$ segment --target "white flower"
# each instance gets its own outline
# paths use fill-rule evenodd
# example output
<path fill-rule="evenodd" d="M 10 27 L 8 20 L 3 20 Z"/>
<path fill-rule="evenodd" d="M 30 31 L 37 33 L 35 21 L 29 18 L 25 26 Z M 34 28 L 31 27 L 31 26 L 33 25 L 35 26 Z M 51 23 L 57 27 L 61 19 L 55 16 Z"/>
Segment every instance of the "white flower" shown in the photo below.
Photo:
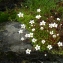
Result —
<path fill-rule="evenodd" d="M 35 31 L 35 28 L 32 28 L 32 31 Z"/>
<path fill-rule="evenodd" d="M 29 38 L 30 38 L 30 34 L 27 34 Z"/>
<path fill-rule="evenodd" d="M 40 30 L 43 30 L 45 28 L 41 27 L 40 26 Z"/>
<path fill-rule="evenodd" d="M 50 31 L 51 36 L 53 33 L 53 31 Z"/>
<path fill-rule="evenodd" d="M 26 52 L 26 54 L 30 54 L 31 50 L 29 49 L 27 49 Z"/>
<path fill-rule="evenodd" d="M 30 37 L 33 37 L 33 33 L 30 33 Z"/>
<path fill-rule="evenodd" d="M 58 24 L 56 24 L 55 22 L 50 24 L 49 25 L 50 28 L 54 27 L 57 28 Z"/>
<path fill-rule="evenodd" d="M 43 20 L 44 21 L 40 22 L 40 25 L 45 25 L 46 22 Z"/>
<path fill-rule="evenodd" d="M 23 13 L 19 12 L 19 14 L 16 14 L 20 17 L 23 17 Z"/>
<path fill-rule="evenodd" d="M 26 39 L 28 36 L 30 39 L 30 34 L 25 34 Z"/>
<path fill-rule="evenodd" d="M 57 18 L 58 21 L 60 21 L 60 18 Z"/>
<path fill-rule="evenodd" d="M 56 35 L 53 35 L 53 38 L 56 38 Z"/>
<path fill-rule="evenodd" d="M 53 22 L 53 27 L 56 27 L 57 29 L 58 24 L 54 23 Z"/>
<path fill-rule="evenodd" d="M 40 46 L 36 45 L 35 49 L 38 50 L 40 50 Z"/>
<path fill-rule="evenodd" d="M 44 54 L 44 56 L 47 56 L 47 54 Z"/>
<path fill-rule="evenodd" d="M 47 47 L 50 51 L 52 49 L 52 45 L 48 45 Z"/>
<path fill-rule="evenodd" d="M 28 36 L 28 34 L 25 34 L 26 39 Z"/>
<path fill-rule="evenodd" d="M 22 31 L 24 30 L 19 30 L 19 32 L 18 30 L 19 34 L 24 32 Z"/>
<path fill-rule="evenodd" d="M 21 28 L 24 28 L 25 30 L 25 24 L 21 24 Z"/>
<path fill-rule="evenodd" d="M 40 41 L 42 42 L 43 45 L 45 42 L 45 40 Z"/>
<path fill-rule="evenodd" d="M 63 46 L 62 44 L 63 43 L 59 41 L 58 43 L 57 43 L 59 47 L 62 46 Z"/>
<path fill-rule="evenodd" d="M 37 40 L 38 39 L 33 38 L 32 41 L 33 42 L 35 43 Z"/>
<path fill-rule="evenodd" d="M 24 38 L 24 37 L 22 37 L 21 39 L 23 42 Z"/>
<path fill-rule="evenodd" d="M 39 19 L 41 18 L 41 15 L 36 15 L 36 18 Z"/>
<path fill-rule="evenodd" d="M 33 24 L 34 22 L 34 20 L 30 20 L 30 22 L 28 23 Z"/>
<path fill-rule="evenodd" d="M 26 39 L 28 37 L 30 37 L 28 38 L 33 37 L 33 33 L 28 33 L 30 34 L 25 34 Z"/>
<path fill-rule="evenodd" d="M 42 10 L 38 9 L 37 8 L 37 12 L 40 12 Z"/>
<path fill-rule="evenodd" d="M 59 33 L 56 35 L 59 36 Z"/>
<path fill-rule="evenodd" d="M 49 24 L 49 27 L 52 28 L 53 27 L 53 23 Z"/>

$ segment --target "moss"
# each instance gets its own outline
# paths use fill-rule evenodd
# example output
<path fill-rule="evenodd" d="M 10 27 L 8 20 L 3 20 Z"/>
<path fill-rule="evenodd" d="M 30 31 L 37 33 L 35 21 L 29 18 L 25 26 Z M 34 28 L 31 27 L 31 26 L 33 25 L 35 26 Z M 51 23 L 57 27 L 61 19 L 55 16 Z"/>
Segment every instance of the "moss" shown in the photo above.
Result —
<path fill-rule="evenodd" d="M 0 12 L 0 22 L 4 22 L 8 21 L 8 16 L 9 16 L 7 12 Z"/>
<path fill-rule="evenodd" d="M 11 10 L 8 10 L 9 16 L 9 18 L 8 18 L 10 21 L 13 20 L 15 21 L 16 15 L 17 14 L 15 10 L 13 9 L 14 10 L 9 11 Z"/>

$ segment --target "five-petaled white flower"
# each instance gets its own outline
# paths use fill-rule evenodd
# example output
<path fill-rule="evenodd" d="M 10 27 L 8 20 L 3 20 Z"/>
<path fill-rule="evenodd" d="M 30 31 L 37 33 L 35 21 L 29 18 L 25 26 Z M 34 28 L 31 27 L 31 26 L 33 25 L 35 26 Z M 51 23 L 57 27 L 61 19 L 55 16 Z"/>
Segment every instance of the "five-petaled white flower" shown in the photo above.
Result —
<path fill-rule="evenodd" d="M 46 22 L 43 20 L 44 21 L 40 22 L 40 25 L 45 25 Z"/>
<path fill-rule="evenodd" d="M 22 31 L 24 30 L 19 30 L 19 32 L 18 30 L 19 34 L 24 32 Z"/>
<path fill-rule="evenodd" d="M 43 30 L 44 28 L 45 27 L 40 27 L 40 30 Z"/>
<path fill-rule="evenodd" d="M 31 50 L 29 49 L 27 49 L 26 52 L 26 54 L 30 54 Z"/>
<path fill-rule="evenodd" d="M 37 8 L 37 12 L 40 12 L 42 10 L 38 9 Z"/>
<path fill-rule="evenodd" d="M 50 35 L 53 35 L 53 31 L 50 31 Z"/>
<path fill-rule="evenodd" d="M 24 39 L 24 37 L 21 37 L 22 42 Z"/>
<path fill-rule="evenodd" d="M 54 21 L 53 26 L 53 27 L 57 28 L 58 24 L 57 25 Z"/>
<path fill-rule="evenodd" d="M 23 13 L 19 12 L 19 14 L 16 14 L 20 17 L 23 17 Z"/>
<path fill-rule="evenodd" d="M 41 15 L 36 15 L 36 18 L 39 19 L 41 18 Z"/>
<path fill-rule="evenodd" d="M 25 34 L 26 39 L 27 37 L 30 38 L 30 34 Z"/>
<path fill-rule="evenodd" d="M 35 31 L 35 28 L 32 28 L 32 31 Z"/>
<path fill-rule="evenodd" d="M 34 20 L 30 20 L 30 22 L 29 22 L 31 25 L 34 24 Z"/>
<path fill-rule="evenodd" d="M 50 23 L 49 26 L 51 29 L 53 27 L 53 23 Z"/>
<path fill-rule="evenodd" d="M 63 46 L 62 42 L 58 41 L 60 42 L 57 43 L 59 47 L 62 46 Z"/>
<path fill-rule="evenodd" d="M 25 29 L 25 24 L 21 24 L 21 28 Z"/>
<path fill-rule="evenodd" d="M 40 50 L 40 46 L 38 45 L 36 45 L 35 49 L 38 50 Z"/>
<path fill-rule="evenodd" d="M 29 35 L 30 33 L 30 37 L 33 37 L 33 33 L 30 32 Z"/>
<path fill-rule="evenodd" d="M 45 40 L 40 41 L 42 42 L 43 45 L 45 42 Z"/>
<path fill-rule="evenodd" d="M 47 47 L 50 51 L 52 49 L 52 45 L 48 45 Z"/>
<path fill-rule="evenodd" d="M 32 40 L 33 44 L 34 43 L 38 40 L 34 38 Z"/>
<path fill-rule="evenodd" d="M 56 35 L 53 35 L 53 38 L 56 38 Z"/>
<path fill-rule="evenodd" d="M 57 18 L 58 21 L 60 21 L 60 18 Z"/>

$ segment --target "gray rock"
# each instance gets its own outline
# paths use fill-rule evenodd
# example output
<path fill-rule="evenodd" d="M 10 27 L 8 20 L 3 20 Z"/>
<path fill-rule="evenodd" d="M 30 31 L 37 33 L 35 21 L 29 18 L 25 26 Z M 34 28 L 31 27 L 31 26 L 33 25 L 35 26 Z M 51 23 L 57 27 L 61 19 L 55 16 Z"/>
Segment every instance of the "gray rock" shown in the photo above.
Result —
<path fill-rule="evenodd" d="M 57 61 L 60 63 L 63 63 L 63 57 L 57 57 Z"/>
<path fill-rule="evenodd" d="M 21 29 L 24 31 L 22 32 L 24 33 L 20 34 L 18 32 L 21 28 L 21 24 L 17 22 L 10 22 L 6 23 L 4 26 L 3 24 L 4 28 L 3 31 L 0 31 L 1 36 L 0 34 L 0 39 L 2 42 L 0 45 L 4 45 L 2 46 L 2 50 L 5 52 L 8 51 L 19 52 L 17 53 L 22 52 L 24 52 L 28 47 L 28 49 L 32 49 L 32 46 L 29 40 L 29 38 L 26 38 L 25 35 L 27 33 L 29 33 L 29 31 L 25 29 Z M 21 37 L 24 37 L 25 40 L 23 41 L 21 41 Z"/>

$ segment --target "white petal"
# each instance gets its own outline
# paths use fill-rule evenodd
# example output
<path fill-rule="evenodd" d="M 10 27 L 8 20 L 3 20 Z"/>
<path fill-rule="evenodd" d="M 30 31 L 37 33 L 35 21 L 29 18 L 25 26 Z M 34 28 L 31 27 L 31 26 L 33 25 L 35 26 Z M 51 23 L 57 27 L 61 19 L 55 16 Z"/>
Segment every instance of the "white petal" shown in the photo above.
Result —
<path fill-rule="evenodd" d="M 33 28 L 32 31 L 35 31 L 35 28 Z"/>
<path fill-rule="evenodd" d="M 35 49 L 38 50 L 40 50 L 40 46 L 36 45 Z"/>
<path fill-rule="evenodd" d="M 29 49 L 27 49 L 26 52 L 26 54 L 30 54 L 31 50 Z"/>
<path fill-rule="evenodd" d="M 22 36 L 21 40 L 23 41 L 24 39 Z"/>
<path fill-rule="evenodd" d="M 39 19 L 41 18 L 41 15 L 36 15 L 36 18 Z"/>
<path fill-rule="evenodd" d="M 37 8 L 37 12 L 40 12 L 42 10 L 38 9 Z"/>
<path fill-rule="evenodd" d="M 60 21 L 60 18 L 57 18 L 58 21 Z"/>
<path fill-rule="evenodd" d="M 18 30 L 19 34 L 24 32 L 22 31 L 24 30 L 19 30 L 19 32 Z"/>

